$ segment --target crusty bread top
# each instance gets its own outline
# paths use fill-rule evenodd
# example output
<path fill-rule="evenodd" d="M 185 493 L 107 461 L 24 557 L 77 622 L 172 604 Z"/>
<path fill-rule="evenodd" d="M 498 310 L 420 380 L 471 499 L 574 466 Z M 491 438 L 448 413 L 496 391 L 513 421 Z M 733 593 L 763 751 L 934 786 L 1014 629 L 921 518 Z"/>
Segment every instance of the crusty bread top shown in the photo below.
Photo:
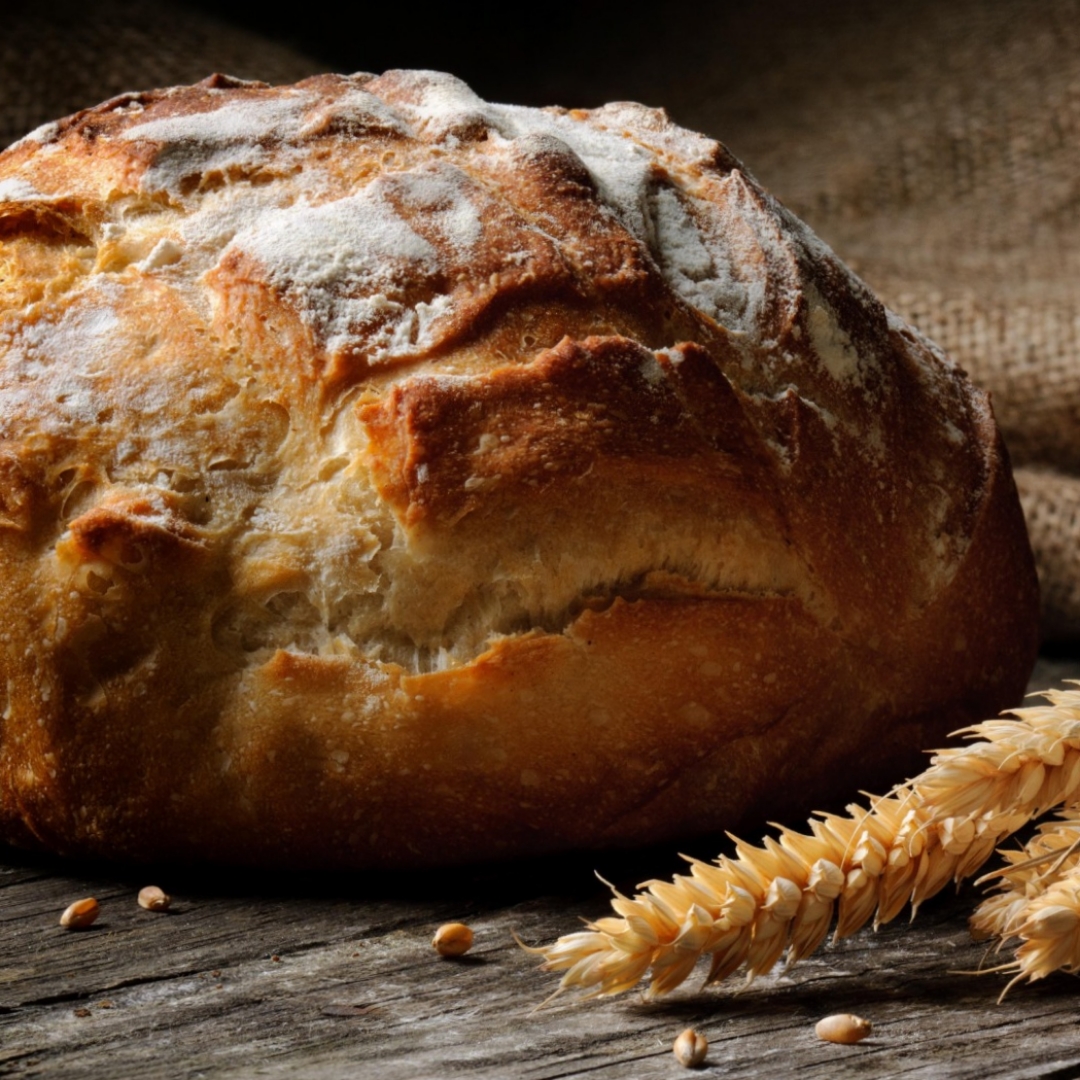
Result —
<path fill-rule="evenodd" d="M 983 403 L 931 348 L 894 320 L 816 238 L 760 190 L 720 145 L 671 125 L 662 113 L 626 103 L 587 112 L 488 105 L 452 76 L 394 71 L 381 77 L 321 77 L 278 90 L 217 77 L 199 86 L 125 96 L 29 135 L 2 159 L 0 224 L 7 246 L 1 313 L 5 439 L 72 443 L 70 467 L 91 469 L 81 485 L 124 484 L 150 526 L 177 533 L 194 455 L 176 444 L 196 440 L 203 529 L 223 502 L 245 517 L 247 561 L 272 550 L 278 578 L 283 545 L 300 547 L 294 573 L 310 579 L 312 552 L 321 551 L 325 579 L 293 591 L 315 605 L 310 621 L 328 623 L 384 541 L 369 528 L 416 532 L 481 511 L 495 521 L 524 495 L 589 467 L 595 456 L 668 459 L 684 483 L 710 485 L 725 453 L 737 461 L 743 489 L 775 502 L 769 487 L 795 464 L 802 427 L 828 433 L 835 519 L 830 558 L 865 589 L 881 590 L 875 548 L 907 568 L 896 606 L 926 600 L 954 570 L 969 535 L 967 508 L 935 490 L 943 478 L 977 492 L 981 478 L 966 444 L 989 423 Z M 832 589 L 814 591 L 807 574 L 829 574 L 822 558 L 807 558 L 775 507 L 697 532 L 650 520 L 651 495 L 595 545 L 575 546 L 573 568 L 542 558 L 537 576 L 508 565 L 510 596 L 479 598 L 498 558 L 489 551 L 450 552 L 451 566 L 394 566 L 395 609 L 385 629 L 376 615 L 351 637 L 384 641 L 386 658 L 474 655 L 492 632 L 559 621 L 572 603 L 659 570 L 681 574 L 705 589 L 798 591 L 812 607 L 833 604 Z M 354 492 L 366 465 L 394 521 L 368 506 L 360 529 L 355 506 L 332 508 L 335 487 Z M 716 409 L 715 364 L 740 393 L 740 417 L 707 431 L 694 409 Z M 289 465 L 278 457 L 292 407 L 319 412 Z M 561 339 L 626 338 L 598 360 Z M 840 475 L 850 469 L 881 495 L 855 499 Z M 759 531 L 735 558 L 723 549 L 731 530 Z M 288 646 L 296 622 L 281 636 L 271 627 L 240 630 Z M 370 467 L 354 456 L 362 431 L 377 452 Z M 444 598 L 434 606 L 427 585 L 433 568 Z M 210 425 L 197 418 L 232 414 L 235 423 Z M 462 396 L 483 402 L 462 411 Z"/>
<path fill-rule="evenodd" d="M 577 629 L 641 616 L 656 635 L 593 665 L 574 652 L 579 701 L 600 701 L 620 679 L 651 680 L 640 656 L 666 644 L 702 650 L 673 714 L 742 731 L 705 684 L 751 674 L 776 700 L 743 695 L 767 726 L 792 710 L 811 674 L 866 667 L 862 690 L 844 690 L 855 713 L 903 718 L 954 708 L 967 676 L 980 707 L 1021 687 L 1033 645 L 1033 573 L 988 402 L 944 356 L 887 311 L 811 232 L 768 196 L 719 144 L 673 126 L 662 112 L 624 103 L 583 112 L 487 105 L 455 78 L 423 71 L 321 78 L 278 89 L 216 76 L 197 86 L 126 95 L 34 132 L 0 156 L 0 598 L 16 625 L 8 636 L 6 787 L 45 843 L 120 829 L 107 787 L 147 788 L 169 782 L 171 753 L 202 794 L 254 816 L 252 794 L 237 794 L 280 744 L 324 786 L 363 767 L 333 798 L 354 806 L 406 749 L 375 751 L 403 714 L 436 707 L 418 677 L 491 664 L 510 647 Z M 820 653 L 763 652 L 737 619 L 701 605 L 709 600 L 762 604 L 821 631 Z M 949 593 L 975 544 L 986 573 L 985 611 Z M 817 739 L 847 707 L 839 691 L 816 689 L 804 723 Z M 87 731 L 133 732 L 147 708 L 146 745 L 107 759 Z M 276 689 L 307 677 L 311 720 L 274 713 Z M 704 621 L 687 642 L 656 614 L 676 601 Z M 577 738 L 578 705 L 568 696 L 548 741 Z M 77 826 L 56 823 L 94 782 L 103 792 Z M 987 609 L 1016 622 L 1016 644 L 999 628 L 976 643 Z M 905 696 L 929 666 L 955 653 L 954 669 Z M 464 746 L 485 702 L 481 690 L 460 713 Z M 553 780 L 498 748 L 509 775 Z M 687 825 L 670 817 L 622 836 L 655 836 Z M 70 744 L 67 780 L 43 763 Z M 356 676 L 363 687 L 320 698 L 325 687 Z M 361 739 L 354 724 L 383 723 Z"/>

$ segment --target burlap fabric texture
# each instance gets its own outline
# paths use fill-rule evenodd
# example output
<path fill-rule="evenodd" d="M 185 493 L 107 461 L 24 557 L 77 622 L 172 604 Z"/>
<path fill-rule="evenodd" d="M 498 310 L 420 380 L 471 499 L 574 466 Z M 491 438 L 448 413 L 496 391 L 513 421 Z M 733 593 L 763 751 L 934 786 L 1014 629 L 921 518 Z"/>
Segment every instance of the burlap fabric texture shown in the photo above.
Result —
<path fill-rule="evenodd" d="M 901 3 L 773 0 L 767 4 L 678 6 L 646 46 L 653 52 L 610 64 L 577 65 L 560 80 L 548 70 L 535 76 L 565 104 L 593 104 L 596 97 L 629 96 L 667 106 L 677 120 L 721 138 L 771 190 L 803 217 L 895 308 L 942 345 L 990 393 L 1012 455 L 1042 583 L 1046 638 L 1080 638 L 1080 0 L 907 0 Z M 180 7 L 141 8 L 127 0 L 74 4 L 61 0 L 42 10 L 26 2 L 10 4 L 0 45 L 0 146 L 43 122 L 129 89 L 194 81 L 215 70 L 280 83 L 316 72 L 319 61 Z M 636 73 L 627 85 L 617 79 L 628 68 Z M 353 67 L 366 68 L 362 50 Z"/>

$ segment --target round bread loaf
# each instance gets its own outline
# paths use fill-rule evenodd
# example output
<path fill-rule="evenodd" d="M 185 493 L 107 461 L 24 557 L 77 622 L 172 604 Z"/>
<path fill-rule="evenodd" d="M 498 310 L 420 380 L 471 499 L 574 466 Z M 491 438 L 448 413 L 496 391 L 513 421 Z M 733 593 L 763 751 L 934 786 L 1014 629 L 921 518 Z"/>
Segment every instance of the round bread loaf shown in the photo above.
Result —
<path fill-rule="evenodd" d="M 395 71 L 272 87 L 216 76 L 196 86 L 126 95 L 34 132 L 0 156 L 0 836 L 66 853 L 335 867 L 413 866 L 666 839 L 788 815 L 905 777 L 947 732 L 1017 701 L 1036 652 L 1036 584 L 1023 521 L 988 401 L 945 356 L 896 317 L 720 146 L 637 104 L 573 111 L 488 105 L 449 75 Z"/>

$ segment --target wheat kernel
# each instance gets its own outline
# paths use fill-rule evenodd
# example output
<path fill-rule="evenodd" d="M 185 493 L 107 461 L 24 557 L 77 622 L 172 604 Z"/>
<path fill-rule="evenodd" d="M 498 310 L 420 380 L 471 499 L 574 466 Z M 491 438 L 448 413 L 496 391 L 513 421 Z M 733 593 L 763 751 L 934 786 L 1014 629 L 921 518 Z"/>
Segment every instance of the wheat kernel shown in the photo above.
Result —
<path fill-rule="evenodd" d="M 815 1026 L 815 1031 L 819 1039 L 830 1042 L 844 1044 L 855 1044 L 870 1035 L 872 1031 L 872 1025 L 869 1021 L 851 1014 L 834 1014 L 819 1020 Z"/>
<path fill-rule="evenodd" d="M 708 1043 L 706 1038 L 694 1029 L 688 1028 L 677 1037 L 673 1045 L 673 1053 L 677 1061 L 686 1068 L 693 1068 L 699 1066 L 705 1061 L 708 1049 Z"/>
<path fill-rule="evenodd" d="M 171 903 L 171 897 L 158 887 L 151 885 L 141 889 L 138 895 L 138 905 L 149 911 L 164 911 L 168 909 Z"/>
<path fill-rule="evenodd" d="M 474 939 L 473 931 L 466 925 L 462 923 L 448 923 L 439 927 L 432 940 L 432 945 L 441 956 L 456 957 L 465 954 L 472 947 Z"/>
<path fill-rule="evenodd" d="M 78 929 L 88 927 L 96 920 L 99 914 L 99 904 L 95 898 L 84 898 L 73 903 L 67 907 L 60 917 L 59 924 L 63 927 L 70 929 Z"/>

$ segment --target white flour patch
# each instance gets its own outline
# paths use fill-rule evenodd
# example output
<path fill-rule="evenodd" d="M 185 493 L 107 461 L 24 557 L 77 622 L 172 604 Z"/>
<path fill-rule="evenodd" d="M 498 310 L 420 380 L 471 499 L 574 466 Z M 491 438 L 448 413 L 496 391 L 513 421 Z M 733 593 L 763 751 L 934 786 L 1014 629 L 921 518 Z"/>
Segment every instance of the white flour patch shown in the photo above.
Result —
<path fill-rule="evenodd" d="M 359 88 L 351 87 L 334 100 L 314 106 L 303 120 L 298 130 L 300 136 L 316 134 L 330 123 L 338 130 L 355 131 L 361 133 L 373 130 L 391 132 L 404 136 L 413 134 L 404 120 L 388 106 L 372 94 Z"/>
<path fill-rule="evenodd" d="M 120 136 L 124 141 L 147 140 L 170 144 L 219 148 L 229 146 L 250 145 L 267 141 L 284 142 L 295 140 L 301 133 L 306 111 L 318 100 L 311 92 L 293 91 L 282 97 L 246 97 L 238 99 L 226 99 L 220 107 L 209 111 L 134 122 Z"/>
<path fill-rule="evenodd" d="M 42 201 L 50 198 L 41 193 L 25 180 L 18 177 L 13 177 L 0 182 L 0 202 L 16 203 L 21 202 Z"/>
<path fill-rule="evenodd" d="M 579 159 L 590 174 L 602 199 L 614 212 L 627 229 L 647 248 L 650 241 L 650 226 L 646 205 L 656 166 L 655 156 L 646 149 L 621 136 L 561 114 L 520 106 L 488 106 L 489 114 L 497 131 L 509 138 L 525 138 L 542 134 L 551 137 L 568 147 Z"/>
<path fill-rule="evenodd" d="M 418 331 L 416 313 L 403 305 L 404 284 L 422 282 L 439 272 L 439 256 L 435 247 L 409 227 L 374 183 L 357 195 L 313 207 L 305 203 L 263 214 L 255 227 L 239 233 L 232 246 L 257 259 L 270 282 L 294 300 L 300 313 L 331 353 L 348 349 L 374 336 L 374 353 L 401 352 Z"/>
<path fill-rule="evenodd" d="M 812 346 L 828 373 L 838 382 L 861 386 L 863 382 L 858 353 L 847 334 L 841 327 L 831 307 L 811 284 L 806 284 L 805 291 L 808 307 L 806 320 Z"/>
<path fill-rule="evenodd" d="M 271 148 L 297 140 L 301 133 L 307 109 L 317 101 L 312 93 L 296 91 L 281 98 L 247 98 L 228 101 L 213 111 L 135 122 L 120 135 L 124 141 L 146 140 L 163 144 L 143 178 L 143 188 L 149 192 L 165 192 L 175 197 L 181 195 L 184 181 L 213 172 L 248 172 L 265 165 L 272 159 Z"/>
<path fill-rule="evenodd" d="M 654 256 L 665 278 L 679 296 L 702 313 L 733 330 L 746 332 L 752 330 L 756 305 L 751 304 L 751 288 L 736 275 L 729 246 L 707 235 L 691 211 L 691 204 L 672 187 L 666 186 L 655 190 L 650 203 L 655 234 Z M 748 308 L 752 318 L 747 319 Z"/>

